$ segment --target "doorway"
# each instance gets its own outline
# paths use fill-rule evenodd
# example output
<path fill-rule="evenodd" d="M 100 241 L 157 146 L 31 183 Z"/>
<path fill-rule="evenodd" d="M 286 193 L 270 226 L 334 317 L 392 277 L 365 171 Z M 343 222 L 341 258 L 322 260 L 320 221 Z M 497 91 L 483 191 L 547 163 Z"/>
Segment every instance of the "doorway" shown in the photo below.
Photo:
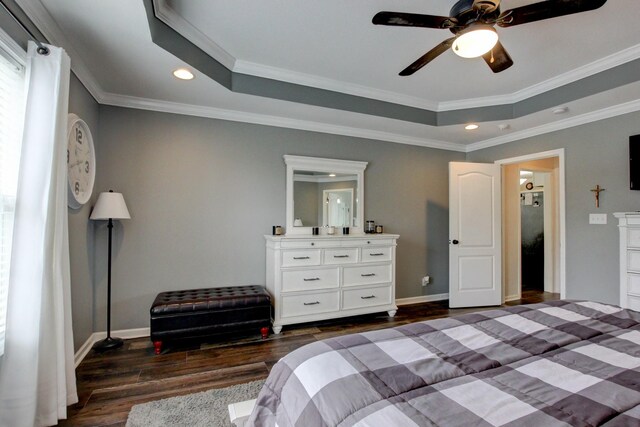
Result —
<path fill-rule="evenodd" d="M 532 288 L 561 294 L 561 298 L 565 298 L 564 207 L 564 149 L 551 151 L 497 161 L 502 166 L 503 224 L 503 301 L 510 301 L 520 299 L 523 291 Z"/>
<path fill-rule="evenodd" d="M 544 275 L 546 270 L 552 267 L 553 257 L 548 260 L 545 259 L 545 240 L 552 239 L 551 228 L 547 223 L 550 219 L 545 216 L 545 210 L 549 208 L 549 203 L 546 203 L 545 196 L 550 196 L 550 189 L 545 185 L 551 172 L 542 172 L 528 168 L 524 168 L 519 165 L 520 200 L 520 223 L 521 243 L 520 247 L 521 287 L 522 291 L 536 291 L 543 292 L 545 288 L 553 289 L 553 282 L 545 284 L 545 279 L 550 279 Z"/>

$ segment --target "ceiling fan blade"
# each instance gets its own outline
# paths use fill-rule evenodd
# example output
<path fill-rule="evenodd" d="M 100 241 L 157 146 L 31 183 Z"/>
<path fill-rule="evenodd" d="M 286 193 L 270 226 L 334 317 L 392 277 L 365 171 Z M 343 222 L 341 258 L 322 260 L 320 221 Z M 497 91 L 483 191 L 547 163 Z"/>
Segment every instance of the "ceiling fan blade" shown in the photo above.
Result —
<path fill-rule="evenodd" d="M 492 50 L 483 55 L 484 60 L 494 73 L 498 73 L 505 70 L 513 65 L 513 61 L 499 40 Z"/>
<path fill-rule="evenodd" d="M 450 48 L 452 44 L 456 37 L 452 37 L 443 41 L 414 62 L 406 68 L 399 73 L 400 76 L 406 76 L 411 75 L 417 71 Z"/>
<path fill-rule="evenodd" d="M 598 8 L 605 4 L 607 0 L 547 0 L 504 11 L 499 17 L 497 22 L 500 27 L 508 27 L 551 18 L 572 14 L 593 10 Z"/>
<path fill-rule="evenodd" d="M 435 28 L 448 28 L 454 25 L 457 21 L 453 18 L 429 15 L 381 11 L 374 16 L 371 23 L 378 25 L 405 26 Z"/>

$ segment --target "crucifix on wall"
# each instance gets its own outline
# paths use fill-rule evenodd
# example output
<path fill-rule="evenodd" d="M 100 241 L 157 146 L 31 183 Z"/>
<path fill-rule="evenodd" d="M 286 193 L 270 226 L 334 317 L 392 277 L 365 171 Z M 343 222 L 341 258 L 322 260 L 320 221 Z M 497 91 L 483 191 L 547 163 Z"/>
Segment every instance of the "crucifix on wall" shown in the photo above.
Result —
<path fill-rule="evenodd" d="M 605 191 L 605 189 L 600 187 L 599 185 L 595 185 L 597 186 L 589 191 L 595 192 L 594 193 L 595 197 L 595 204 L 596 208 L 599 208 L 599 204 L 600 192 Z"/>

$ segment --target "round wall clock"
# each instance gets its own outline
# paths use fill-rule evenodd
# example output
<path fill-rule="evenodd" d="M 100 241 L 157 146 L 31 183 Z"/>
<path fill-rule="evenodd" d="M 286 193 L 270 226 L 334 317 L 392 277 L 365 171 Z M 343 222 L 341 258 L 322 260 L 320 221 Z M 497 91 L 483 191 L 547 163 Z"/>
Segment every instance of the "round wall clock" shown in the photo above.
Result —
<path fill-rule="evenodd" d="M 75 114 L 69 114 L 68 118 L 67 137 L 67 163 L 68 185 L 68 206 L 73 209 L 77 209 L 88 202 L 92 194 L 95 180 L 95 153 L 93 139 L 89 128 L 87 124 Z"/>

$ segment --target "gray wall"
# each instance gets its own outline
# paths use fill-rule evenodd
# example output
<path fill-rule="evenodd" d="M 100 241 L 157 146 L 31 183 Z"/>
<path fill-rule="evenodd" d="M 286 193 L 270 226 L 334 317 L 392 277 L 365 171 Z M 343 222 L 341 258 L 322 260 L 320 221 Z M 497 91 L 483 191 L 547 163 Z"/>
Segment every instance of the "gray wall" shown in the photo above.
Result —
<path fill-rule="evenodd" d="M 265 245 L 263 234 L 270 234 L 272 225 L 285 223 L 285 154 L 325 157 L 369 162 L 365 175 L 365 215 L 384 225 L 386 232 L 400 234 L 397 256 L 397 298 L 448 292 L 448 206 L 447 171 L 449 161 L 462 161 L 466 155 L 461 153 L 340 136 L 107 106 L 100 106 L 97 192 L 112 189 L 123 193 L 132 215 L 132 220 L 119 221 L 115 229 L 113 272 L 113 329 L 148 327 L 148 310 L 156 294 L 161 291 L 220 285 L 238 285 L 265 282 Z M 96 330 L 105 330 L 105 268 L 100 260 L 106 256 L 105 232 L 96 228 Z M 433 284 L 427 289 L 420 286 L 420 278 L 426 274 L 433 276 Z"/>
<path fill-rule="evenodd" d="M 88 219 L 93 202 L 97 199 L 97 191 L 93 192 L 92 201 L 77 210 L 68 209 L 69 225 L 69 237 L 71 268 L 71 280 L 72 312 L 74 339 L 74 344 L 76 350 L 85 342 L 94 331 L 94 321 L 93 254 L 94 243 L 93 223 Z M 76 114 L 86 122 L 91 130 L 96 151 L 100 148 L 98 133 L 99 123 L 99 111 L 98 104 L 79 81 L 72 73 L 70 84 L 69 112 Z"/>
<path fill-rule="evenodd" d="M 640 134 L 640 113 L 626 115 L 466 154 L 318 133 L 105 106 L 99 106 L 97 194 L 110 188 L 124 193 L 133 219 L 115 224 L 113 278 L 113 329 L 148 327 L 148 308 L 157 293 L 165 290 L 264 282 L 265 267 L 263 234 L 269 234 L 272 225 L 285 223 L 285 166 L 281 155 L 288 154 L 366 161 L 365 182 L 366 217 L 384 225 L 386 232 L 401 234 L 397 254 L 397 298 L 448 292 L 448 194 L 447 171 L 449 161 L 487 162 L 558 148 L 566 149 L 567 297 L 617 303 L 618 234 L 612 215 L 607 226 L 588 226 L 588 213 L 640 209 L 640 194 L 628 189 L 628 135 Z M 85 336 L 92 329 L 76 323 L 91 313 L 86 303 L 95 291 L 94 330 L 105 330 L 106 261 L 106 226 L 98 223 L 95 232 L 95 290 L 75 282 L 90 271 L 90 250 L 75 242 L 71 251 L 85 250 L 82 269 L 73 263 L 74 279 L 74 326 L 77 336 Z M 590 188 L 598 184 L 607 189 L 601 196 L 601 208 L 597 211 Z M 84 219 L 71 227 L 77 231 L 85 227 L 83 239 L 90 240 L 92 229 Z M 420 277 L 430 274 L 434 282 L 427 288 L 420 287 Z"/>
<path fill-rule="evenodd" d="M 565 147 L 566 195 L 566 282 L 567 298 L 589 299 L 611 303 L 618 303 L 619 285 L 619 258 L 617 221 L 610 213 L 621 211 L 635 211 L 640 209 L 640 192 L 629 190 L 628 139 L 630 135 L 640 134 L 640 113 L 629 114 L 470 153 L 466 156 L 469 162 L 486 162 Z M 588 213 L 608 213 L 608 225 L 588 225 Z M 606 189 L 601 195 L 599 209 L 595 208 L 594 196 L 590 190 L 597 184 Z"/>

